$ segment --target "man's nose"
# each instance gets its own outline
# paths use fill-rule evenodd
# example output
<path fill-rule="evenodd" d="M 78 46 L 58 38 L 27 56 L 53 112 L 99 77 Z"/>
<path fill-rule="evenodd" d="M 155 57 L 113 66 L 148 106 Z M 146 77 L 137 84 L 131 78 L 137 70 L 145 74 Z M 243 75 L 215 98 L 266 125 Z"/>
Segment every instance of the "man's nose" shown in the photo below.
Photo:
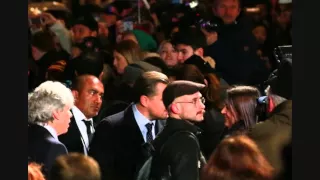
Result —
<path fill-rule="evenodd" d="M 224 107 L 221 111 L 222 114 L 226 114 L 226 107 Z"/>

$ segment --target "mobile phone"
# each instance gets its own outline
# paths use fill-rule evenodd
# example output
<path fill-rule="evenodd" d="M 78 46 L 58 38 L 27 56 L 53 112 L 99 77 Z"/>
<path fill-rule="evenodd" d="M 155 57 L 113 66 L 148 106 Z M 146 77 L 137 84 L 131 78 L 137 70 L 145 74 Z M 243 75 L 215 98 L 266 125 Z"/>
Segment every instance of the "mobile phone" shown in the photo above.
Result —
<path fill-rule="evenodd" d="M 43 24 L 42 18 L 40 17 L 36 17 L 34 18 L 30 18 L 29 20 L 30 24 L 34 25 L 38 25 Z"/>
<path fill-rule="evenodd" d="M 131 21 L 124 21 L 123 24 L 123 30 L 125 31 L 129 31 L 133 30 L 133 22 Z"/>

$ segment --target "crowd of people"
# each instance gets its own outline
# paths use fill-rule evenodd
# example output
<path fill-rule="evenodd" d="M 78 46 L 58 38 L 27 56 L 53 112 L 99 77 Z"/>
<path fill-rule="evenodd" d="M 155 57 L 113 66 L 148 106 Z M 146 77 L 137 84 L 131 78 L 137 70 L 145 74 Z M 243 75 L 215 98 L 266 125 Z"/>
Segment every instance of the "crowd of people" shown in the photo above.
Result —
<path fill-rule="evenodd" d="M 82 5 L 73 3 L 70 15 L 53 9 L 29 9 L 28 130 L 28 180 L 161 180 L 166 179 L 187 180 L 291 180 L 292 102 L 292 57 L 275 55 L 274 49 L 283 46 L 291 45 L 291 20 L 292 2 L 288 0 L 248 0 L 178 1 L 154 0 L 137 2 L 115 0 L 102 2 L 87 1 Z"/>

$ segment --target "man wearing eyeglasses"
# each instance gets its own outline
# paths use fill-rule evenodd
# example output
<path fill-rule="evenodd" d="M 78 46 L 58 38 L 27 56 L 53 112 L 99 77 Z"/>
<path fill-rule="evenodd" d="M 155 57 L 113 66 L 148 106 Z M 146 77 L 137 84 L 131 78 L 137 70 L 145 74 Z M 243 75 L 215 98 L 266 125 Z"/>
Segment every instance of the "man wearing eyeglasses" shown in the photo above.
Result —
<path fill-rule="evenodd" d="M 192 123 L 203 121 L 205 109 L 204 100 L 200 91 L 205 85 L 188 81 L 174 81 L 167 86 L 163 93 L 163 100 L 164 104 L 167 109 L 169 117 L 167 120 L 167 124 L 163 130 L 152 143 L 155 149 L 155 153 L 151 170 L 151 177 L 156 179 L 169 178 L 179 180 L 195 180 L 199 179 L 199 173 L 205 162 L 200 149 L 197 136 L 200 132 L 198 128 Z"/>

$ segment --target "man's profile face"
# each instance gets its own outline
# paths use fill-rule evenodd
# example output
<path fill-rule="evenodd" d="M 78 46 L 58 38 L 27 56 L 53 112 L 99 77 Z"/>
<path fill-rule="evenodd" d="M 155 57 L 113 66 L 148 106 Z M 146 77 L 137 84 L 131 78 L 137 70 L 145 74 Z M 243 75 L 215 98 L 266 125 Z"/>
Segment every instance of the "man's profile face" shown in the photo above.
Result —
<path fill-rule="evenodd" d="M 156 120 L 167 119 L 168 115 L 168 113 L 166 109 L 162 99 L 162 95 L 164 90 L 167 86 L 167 84 L 161 83 L 157 83 L 155 87 L 155 94 L 152 96 L 148 97 L 149 101 L 148 102 L 148 110 L 150 115 L 152 119 Z"/>
<path fill-rule="evenodd" d="M 179 115 L 181 119 L 197 122 L 199 122 L 203 120 L 204 119 L 205 107 L 204 103 L 202 100 L 203 98 L 201 93 L 200 92 L 196 92 L 196 93 L 190 95 L 186 95 L 176 98 L 173 103 L 180 107 L 177 107 L 180 109 L 180 113 Z"/>

